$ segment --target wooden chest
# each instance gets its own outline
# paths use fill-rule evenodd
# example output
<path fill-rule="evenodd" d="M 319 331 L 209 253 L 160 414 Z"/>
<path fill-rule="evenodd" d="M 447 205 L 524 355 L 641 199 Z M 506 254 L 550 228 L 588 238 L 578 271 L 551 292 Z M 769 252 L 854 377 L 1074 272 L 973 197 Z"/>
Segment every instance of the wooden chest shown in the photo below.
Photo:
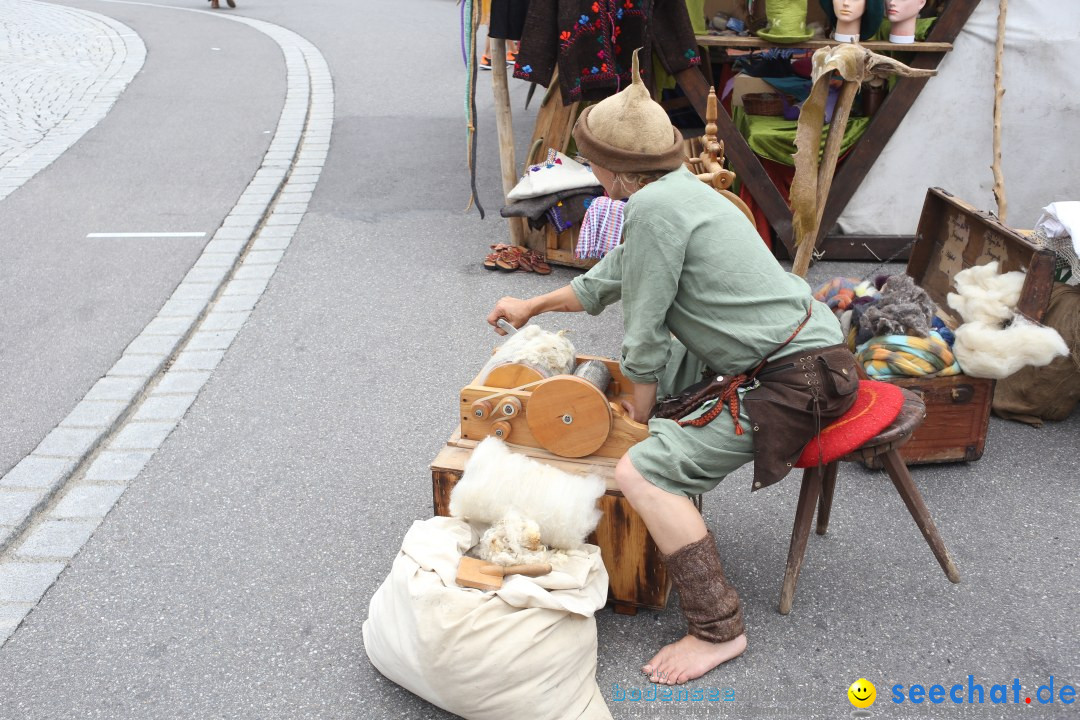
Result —
<path fill-rule="evenodd" d="M 512 446 L 514 450 L 568 472 L 584 475 L 590 473 L 599 474 L 607 483 L 607 492 L 598 502 L 604 516 L 589 541 L 601 548 L 602 558 L 609 575 L 609 596 L 616 612 L 633 615 L 639 607 L 661 609 L 666 605 L 671 586 L 667 572 L 660 560 L 660 554 L 640 517 L 617 488 L 614 481 L 614 469 L 617 459 L 593 456 L 577 459 L 561 458 L 542 450 Z M 461 439 L 456 432 L 432 463 L 433 506 L 436 515 L 449 516 L 450 492 L 462 476 L 464 466 L 477 442 Z M 700 497 L 697 501 L 700 510 Z"/>
<path fill-rule="evenodd" d="M 1047 309 L 1053 284 L 1054 259 L 1052 252 L 1035 247 L 1020 234 L 1004 225 L 995 217 L 960 201 L 940 188 L 930 188 L 928 192 L 920 219 L 915 242 L 906 271 L 930 296 L 939 308 L 939 315 L 953 328 L 961 320 L 947 304 L 947 293 L 954 292 L 953 277 L 962 269 L 999 260 L 1001 272 L 1024 270 L 1027 274 L 1018 310 L 1032 320 L 1040 320 Z M 978 460 L 983 455 L 995 381 L 962 375 L 939 378 L 894 380 L 894 384 L 922 393 L 926 404 L 926 420 L 900 452 L 908 464 Z"/>

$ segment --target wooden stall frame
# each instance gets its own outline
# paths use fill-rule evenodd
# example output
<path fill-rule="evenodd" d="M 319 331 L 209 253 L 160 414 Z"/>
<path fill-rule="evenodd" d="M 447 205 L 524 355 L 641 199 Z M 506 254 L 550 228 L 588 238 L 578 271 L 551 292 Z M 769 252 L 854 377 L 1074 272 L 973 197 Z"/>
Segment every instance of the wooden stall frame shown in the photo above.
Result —
<path fill-rule="evenodd" d="M 850 200 L 927 83 L 928 78 L 902 78 L 885 98 L 859 142 L 853 147 L 835 176 L 829 198 L 822 214 L 821 227 L 830 232 Z M 722 111 L 718 119 L 719 135 L 725 139 L 727 153 L 733 167 L 763 212 L 790 256 L 795 256 L 790 207 L 767 174 L 760 160 L 736 128 L 729 115 Z M 862 45 L 874 51 L 888 50 L 917 54 L 908 65 L 914 69 L 937 69 L 980 0 L 951 0 L 933 26 L 926 42 L 900 46 L 889 43 L 869 42 Z M 676 74 L 677 81 L 700 117 L 704 120 L 709 85 L 700 69 L 693 67 Z M 829 234 L 821 242 L 820 251 L 829 258 L 850 258 L 865 241 L 873 241 L 874 236 L 868 236 L 853 245 L 849 238 Z M 698 36 L 699 45 L 715 47 L 752 48 L 782 47 L 756 38 Z M 789 47 L 816 48 L 836 43 L 810 40 Z M 893 254 L 894 241 L 890 235 L 890 246 L 880 248 L 875 255 L 883 258 Z M 906 245 L 913 238 L 902 236 Z"/>

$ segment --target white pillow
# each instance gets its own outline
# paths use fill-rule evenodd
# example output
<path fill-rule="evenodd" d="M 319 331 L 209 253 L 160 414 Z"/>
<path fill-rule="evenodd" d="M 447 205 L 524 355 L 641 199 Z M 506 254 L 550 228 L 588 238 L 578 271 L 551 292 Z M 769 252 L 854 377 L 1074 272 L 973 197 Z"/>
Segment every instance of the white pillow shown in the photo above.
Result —
<path fill-rule="evenodd" d="M 565 190 L 589 187 L 600 185 L 589 167 L 581 164 L 554 149 L 550 149 L 546 161 L 541 164 L 530 166 L 521 180 L 507 195 L 507 201 L 511 202 L 551 194 Z"/>

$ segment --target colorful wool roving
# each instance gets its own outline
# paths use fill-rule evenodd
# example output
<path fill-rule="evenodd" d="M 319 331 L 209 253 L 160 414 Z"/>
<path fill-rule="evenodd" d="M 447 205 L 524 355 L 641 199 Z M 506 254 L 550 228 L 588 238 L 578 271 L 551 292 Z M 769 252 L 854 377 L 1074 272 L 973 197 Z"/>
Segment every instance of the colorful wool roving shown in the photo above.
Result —
<path fill-rule="evenodd" d="M 891 335 L 874 337 L 859 347 L 856 357 L 871 378 L 881 380 L 903 377 L 923 377 L 956 375 L 962 372 L 949 346 L 936 331 L 932 331 L 927 339 L 904 335 Z"/>

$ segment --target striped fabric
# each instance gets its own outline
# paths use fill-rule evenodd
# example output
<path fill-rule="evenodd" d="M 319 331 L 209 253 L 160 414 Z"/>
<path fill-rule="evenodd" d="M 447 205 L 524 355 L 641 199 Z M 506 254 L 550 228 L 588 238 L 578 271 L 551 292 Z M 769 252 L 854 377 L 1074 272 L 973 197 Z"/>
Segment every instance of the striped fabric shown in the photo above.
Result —
<path fill-rule="evenodd" d="M 858 348 L 856 358 L 864 367 L 868 376 L 877 380 L 887 380 L 892 378 L 942 376 L 956 375 L 962 372 L 950 348 L 937 332 L 933 331 L 928 338 L 902 335 L 879 336 L 872 338 Z"/>
<path fill-rule="evenodd" d="M 599 259 L 618 245 L 621 240 L 624 217 L 625 201 L 613 200 L 608 197 L 595 197 L 589 205 L 582 222 L 575 251 L 575 257 L 579 259 Z"/>

